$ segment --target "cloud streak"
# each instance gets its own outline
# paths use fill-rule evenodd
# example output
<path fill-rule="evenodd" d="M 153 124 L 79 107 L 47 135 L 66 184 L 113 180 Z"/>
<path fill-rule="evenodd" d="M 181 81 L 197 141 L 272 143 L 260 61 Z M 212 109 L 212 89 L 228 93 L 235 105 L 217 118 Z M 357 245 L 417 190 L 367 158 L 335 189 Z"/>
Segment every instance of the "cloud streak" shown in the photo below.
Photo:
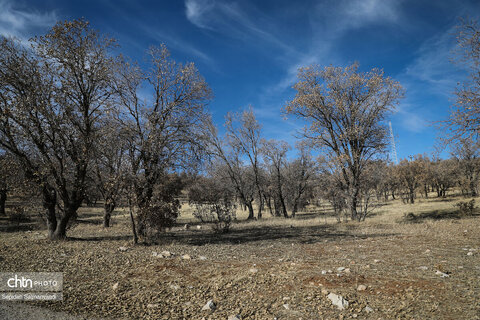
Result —
<path fill-rule="evenodd" d="M 17 38 L 23 42 L 26 43 L 29 37 L 30 37 L 40 29 L 47 29 L 54 25 L 58 19 L 55 12 L 41 12 L 23 9 L 16 7 L 12 1 L 6 0 L 0 0 L 0 24 L 0 35 L 7 37 L 13 37 Z"/>

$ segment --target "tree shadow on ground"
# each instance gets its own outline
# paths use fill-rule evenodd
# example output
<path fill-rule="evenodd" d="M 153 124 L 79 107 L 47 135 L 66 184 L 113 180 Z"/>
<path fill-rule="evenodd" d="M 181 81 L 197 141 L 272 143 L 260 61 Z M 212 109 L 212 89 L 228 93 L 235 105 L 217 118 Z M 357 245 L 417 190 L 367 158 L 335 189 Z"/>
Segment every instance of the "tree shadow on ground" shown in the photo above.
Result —
<path fill-rule="evenodd" d="M 459 210 L 434 210 L 432 211 L 424 212 L 416 214 L 412 213 L 406 214 L 403 219 L 403 222 L 408 223 L 421 223 L 427 220 L 457 220 L 469 218 L 476 217 L 480 216 L 480 213 L 474 213 L 470 215 L 461 214 Z"/>
<path fill-rule="evenodd" d="M 340 231 L 333 225 L 321 225 L 317 226 L 258 226 L 235 228 L 235 226 L 227 233 L 216 233 L 211 230 L 195 230 L 181 231 L 174 233 L 166 233 L 161 235 L 156 242 L 174 242 L 180 244 L 194 245 L 199 246 L 209 244 L 242 244 L 266 241 L 287 241 L 293 243 L 308 244 L 332 240 L 345 239 L 356 239 L 371 238 L 373 235 L 359 235 L 349 231 Z M 396 234 L 375 234 L 373 237 L 391 236 Z"/>

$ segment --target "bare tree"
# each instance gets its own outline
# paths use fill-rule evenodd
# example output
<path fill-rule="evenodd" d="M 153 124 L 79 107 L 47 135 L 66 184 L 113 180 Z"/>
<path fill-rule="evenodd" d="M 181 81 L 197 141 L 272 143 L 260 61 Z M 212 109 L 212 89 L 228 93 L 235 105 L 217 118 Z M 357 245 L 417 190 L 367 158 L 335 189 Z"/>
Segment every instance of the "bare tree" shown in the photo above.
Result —
<path fill-rule="evenodd" d="M 289 218 L 286 206 L 286 199 L 285 185 L 286 181 L 285 174 L 286 163 L 287 161 L 286 156 L 290 146 L 285 141 L 268 140 L 270 141 L 264 141 L 262 147 L 265 159 L 270 172 L 273 194 L 274 195 L 275 211 L 280 209 L 282 214 L 285 218 Z M 291 181 L 293 183 L 297 183 L 292 181 Z"/>
<path fill-rule="evenodd" d="M 350 212 L 352 219 L 358 219 L 357 209 L 362 173 L 368 160 L 385 150 L 388 143 L 388 132 L 384 122 L 388 114 L 393 111 L 396 105 L 403 94 L 403 90 L 400 84 L 389 77 L 385 77 L 381 70 L 373 69 L 368 72 L 359 72 L 357 63 L 345 68 L 333 67 L 327 67 L 320 69 L 317 65 L 299 69 L 298 82 L 293 86 L 297 93 L 294 99 L 288 103 L 285 109 L 288 114 L 293 114 L 308 121 L 310 125 L 306 129 L 304 134 L 306 138 L 311 139 L 315 146 L 325 149 L 331 160 L 337 162 L 348 194 Z"/>
<path fill-rule="evenodd" d="M 480 29 L 477 21 L 463 19 L 457 29 L 457 41 L 458 45 L 454 62 L 464 67 L 469 70 L 469 77 L 459 85 L 455 91 L 456 101 L 450 113 L 449 119 L 442 124 L 450 131 L 449 141 L 453 141 L 458 138 L 465 135 L 470 136 L 478 136 L 480 128 Z"/>
<path fill-rule="evenodd" d="M 95 150 L 95 156 L 93 160 L 92 180 L 94 183 L 94 187 L 102 197 L 104 202 L 104 206 L 103 227 L 110 227 L 110 220 L 113 212 L 117 206 L 121 196 L 126 187 L 126 177 L 127 173 L 126 156 L 127 138 L 122 128 L 117 126 L 119 124 L 111 119 L 107 119 L 104 124 L 103 128 L 104 134 L 100 137 Z"/>
<path fill-rule="evenodd" d="M 480 143 L 476 140 L 470 137 L 459 138 L 456 143 L 452 145 L 451 154 L 457 160 L 460 177 L 460 185 L 462 189 L 462 192 L 466 193 L 473 197 L 474 197 L 478 194 L 477 190 L 480 177 Z"/>
<path fill-rule="evenodd" d="M 208 141 L 209 152 L 214 158 L 216 165 L 224 165 L 225 167 L 224 171 L 228 176 L 235 191 L 236 196 L 238 197 L 242 205 L 248 209 L 249 215 L 248 214 L 249 219 L 253 219 L 254 216 L 253 203 L 255 196 L 255 180 L 253 170 L 244 164 L 242 157 L 242 152 L 238 145 L 229 143 L 228 139 L 223 139 L 219 136 L 216 128 L 211 122 L 206 128 L 206 133 L 209 136 Z"/>
<path fill-rule="evenodd" d="M 260 168 L 260 159 L 261 147 L 260 142 L 261 126 L 257 121 L 251 107 L 239 114 L 227 113 L 225 125 L 226 128 L 228 140 L 232 147 L 247 157 L 250 163 L 253 173 L 257 195 L 258 205 L 258 210 L 257 215 L 259 219 L 262 218 L 263 198 Z M 254 219 L 253 215 L 249 215 L 248 219 Z"/>
<path fill-rule="evenodd" d="M 118 60 L 112 56 L 110 51 L 114 46 L 114 40 L 103 37 L 89 27 L 88 22 L 82 20 L 58 22 L 47 35 L 30 40 L 32 48 L 27 49 L 14 40 L 2 38 L 0 45 L 0 146 L 14 155 L 24 168 L 28 176 L 43 188 L 43 204 L 46 209 L 46 216 L 50 239 L 66 239 L 66 229 L 69 222 L 74 217 L 84 198 L 87 173 L 92 156 L 93 146 L 101 130 L 98 124 L 100 119 L 111 106 L 113 94 L 112 81 Z M 61 209 L 57 221 L 56 205 Z"/>
<path fill-rule="evenodd" d="M 410 160 L 405 159 L 400 162 L 395 168 L 397 178 L 401 182 L 401 186 L 404 191 L 402 194 L 402 199 L 404 202 L 408 202 L 412 204 L 415 202 L 416 192 L 420 185 L 424 169 L 423 161 L 421 155 L 417 155 L 416 157 L 410 157 Z"/>
<path fill-rule="evenodd" d="M 308 200 L 312 198 L 313 186 L 313 181 L 316 169 L 313 161 L 309 152 L 310 151 L 305 144 L 301 142 L 297 146 L 300 153 L 298 157 L 287 163 L 285 177 L 286 175 L 287 202 L 292 211 L 291 217 L 295 217 L 298 210 L 307 204 Z"/>
<path fill-rule="evenodd" d="M 181 64 L 172 60 L 166 46 L 152 47 L 148 52 L 150 69 L 144 72 L 138 66 L 126 63 L 120 73 L 117 83 L 120 96 L 120 102 L 124 109 L 124 114 L 119 118 L 128 134 L 128 158 L 136 201 L 139 209 L 138 216 L 138 230 L 144 232 L 146 228 L 161 229 L 173 223 L 178 215 L 179 208 L 175 200 L 176 194 L 159 194 L 159 190 L 179 192 L 178 188 L 162 187 L 162 182 L 169 182 L 168 173 L 173 170 L 193 168 L 197 165 L 205 147 L 202 132 L 209 118 L 205 108 L 212 95 L 211 90 L 193 63 Z M 147 217 L 153 213 L 159 219 L 157 225 L 146 225 L 146 220 L 153 222 Z M 146 98 L 141 96 L 141 91 L 151 94 Z"/>

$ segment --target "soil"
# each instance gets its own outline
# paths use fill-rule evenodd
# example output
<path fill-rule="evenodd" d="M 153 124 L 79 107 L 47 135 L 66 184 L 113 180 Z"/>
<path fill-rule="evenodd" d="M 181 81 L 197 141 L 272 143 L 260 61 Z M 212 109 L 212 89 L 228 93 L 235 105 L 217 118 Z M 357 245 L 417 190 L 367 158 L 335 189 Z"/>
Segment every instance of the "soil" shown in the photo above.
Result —
<path fill-rule="evenodd" d="M 386 219 L 384 214 L 361 223 L 337 223 L 306 214 L 295 219 L 242 222 L 234 224 L 229 234 L 217 234 L 203 224 L 199 230 L 194 224 L 187 231 L 179 225 L 161 236 L 155 244 L 133 246 L 127 216 L 116 216 L 112 228 L 102 228 L 100 215 L 82 216 L 78 225 L 68 233 L 70 237 L 69 241 L 53 242 L 46 240 L 44 231 L 13 231 L 0 233 L 0 271 L 33 271 L 64 272 L 63 302 L 29 302 L 28 304 L 87 318 L 126 319 L 225 319 L 236 314 L 246 319 L 480 319 L 480 216 L 458 219 L 430 219 L 417 223 L 407 223 L 396 218 Z M 350 303 L 345 310 L 339 310 L 326 296 L 331 292 L 341 295 Z M 209 299 L 217 305 L 215 310 L 201 311 Z M 162 251 L 170 251 L 171 257 L 158 257 Z M 357 291 L 358 285 L 365 285 L 367 290 Z M 449 275 L 443 278 L 437 271 Z M 182 258 L 187 253 L 192 259 Z M 367 313 L 366 306 L 373 310 Z"/>

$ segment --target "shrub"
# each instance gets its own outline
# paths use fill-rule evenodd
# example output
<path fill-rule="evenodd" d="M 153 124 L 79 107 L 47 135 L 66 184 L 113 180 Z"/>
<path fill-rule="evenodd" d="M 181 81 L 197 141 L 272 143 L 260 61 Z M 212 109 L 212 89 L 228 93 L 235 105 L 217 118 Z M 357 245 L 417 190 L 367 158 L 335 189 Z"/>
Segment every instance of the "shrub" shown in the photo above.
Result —
<path fill-rule="evenodd" d="M 461 215 L 465 216 L 469 216 L 473 215 L 475 208 L 475 200 L 473 199 L 469 201 L 461 201 L 454 205 L 459 208 L 458 210 L 460 214 Z"/>

